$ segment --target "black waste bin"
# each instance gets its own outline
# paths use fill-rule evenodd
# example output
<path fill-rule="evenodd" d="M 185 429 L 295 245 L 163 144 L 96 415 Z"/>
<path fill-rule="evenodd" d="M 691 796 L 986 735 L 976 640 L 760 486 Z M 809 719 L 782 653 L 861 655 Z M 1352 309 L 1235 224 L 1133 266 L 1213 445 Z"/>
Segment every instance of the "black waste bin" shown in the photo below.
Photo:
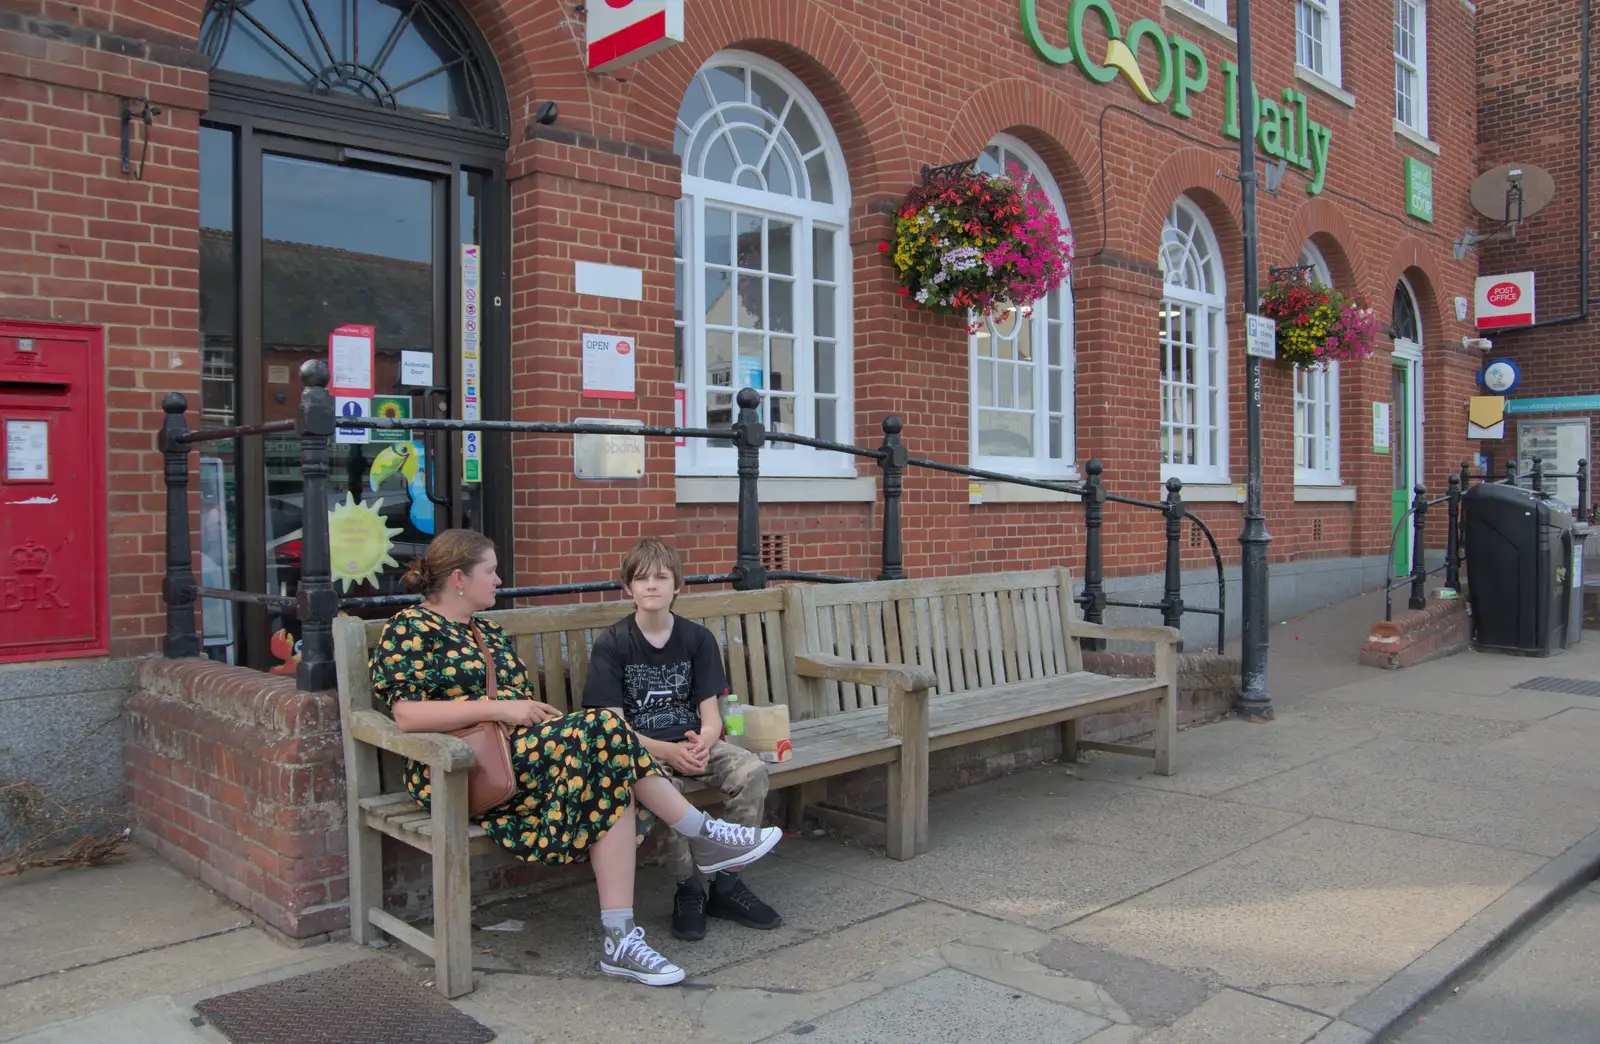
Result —
<path fill-rule="evenodd" d="M 1463 497 L 1466 564 L 1475 644 L 1480 649 L 1547 657 L 1565 648 L 1571 594 L 1573 550 L 1572 516 L 1564 506 L 1516 486 L 1486 483 L 1469 490 Z"/>

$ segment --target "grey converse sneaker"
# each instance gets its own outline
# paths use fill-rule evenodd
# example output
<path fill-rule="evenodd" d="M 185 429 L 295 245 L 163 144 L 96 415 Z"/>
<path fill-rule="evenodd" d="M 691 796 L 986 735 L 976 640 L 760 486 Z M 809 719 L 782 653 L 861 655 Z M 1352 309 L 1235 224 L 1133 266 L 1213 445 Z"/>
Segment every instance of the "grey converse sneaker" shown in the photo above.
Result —
<path fill-rule="evenodd" d="M 628 978 L 650 986 L 665 986 L 682 982 L 686 973 L 657 952 L 645 942 L 643 929 L 635 927 L 625 934 L 605 932 L 604 955 L 600 963 L 601 970 L 608 975 Z"/>
<path fill-rule="evenodd" d="M 699 835 L 688 839 L 688 845 L 693 859 L 700 872 L 705 874 L 739 869 L 754 862 L 772 850 L 782 837 L 782 830 L 774 826 L 762 829 L 749 828 L 707 817 Z"/>

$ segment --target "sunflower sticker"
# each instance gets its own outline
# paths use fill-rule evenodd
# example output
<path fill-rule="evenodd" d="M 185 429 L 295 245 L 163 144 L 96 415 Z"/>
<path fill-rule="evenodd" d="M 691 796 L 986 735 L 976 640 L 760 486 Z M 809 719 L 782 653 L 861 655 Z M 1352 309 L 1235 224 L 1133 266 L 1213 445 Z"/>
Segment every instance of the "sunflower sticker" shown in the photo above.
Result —
<path fill-rule="evenodd" d="M 375 583 L 384 568 L 399 565 L 389 553 L 393 545 L 393 537 L 401 533 L 402 529 L 389 527 L 380 513 L 378 501 L 358 502 L 348 490 L 345 503 L 335 506 L 328 519 L 331 557 L 331 575 L 334 582 L 343 582 L 346 594 L 355 583 Z"/>
<path fill-rule="evenodd" d="M 407 397 L 375 397 L 372 401 L 373 416 L 377 419 L 406 420 L 411 418 L 411 400 Z M 372 442 L 405 442 L 411 440 L 411 431 L 404 429 L 371 429 L 370 438 Z"/>

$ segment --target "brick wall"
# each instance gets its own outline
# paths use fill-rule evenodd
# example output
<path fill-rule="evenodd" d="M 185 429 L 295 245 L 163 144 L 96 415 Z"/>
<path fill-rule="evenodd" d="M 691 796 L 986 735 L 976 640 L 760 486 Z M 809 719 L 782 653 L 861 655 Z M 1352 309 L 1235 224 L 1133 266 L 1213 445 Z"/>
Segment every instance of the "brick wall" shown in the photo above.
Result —
<path fill-rule="evenodd" d="M 1011 131 L 1040 152 L 1059 183 L 1081 251 L 1075 275 L 1078 458 L 1104 457 L 1111 487 L 1134 496 L 1159 497 L 1155 258 L 1161 221 L 1176 194 L 1188 191 L 1208 212 L 1218 233 L 1231 290 L 1229 451 L 1232 481 L 1243 481 L 1245 460 L 1237 186 L 1218 175 L 1236 163 L 1235 144 L 1217 134 L 1223 117 L 1220 63 L 1235 56 L 1233 43 L 1150 0 L 1119 0 L 1123 25 L 1144 14 L 1203 48 L 1213 80 L 1185 121 L 1138 102 L 1121 80 L 1102 86 L 1040 60 L 1024 41 L 1016 4 L 954 5 L 925 1 L 889 11 L 843 4 L 704 0 L 692 7 L 686 43 L 612 78 L 581 72 L 581 19 L 568 4 L 476 0 L 466 5 L 497 53 L 512 101 L 512 417 L 628 416 L 664 423 L 672 418 L 670 214 L 679 186 L 672 120 L 689 77 L 710 54 L 735 44 L 772 56 L 797 74 L 818 97 L 841 140 L 851 181 L 857 442 L 877 444 L 883 415 L 901 413 L 914 453 L 957 461 L 967 460 L 966 337 L 958 322 L 907 309 L 876 246 L 919 166 L 974 155 L 996 132 Z M 153 429 L 162 392 L 196 392 L 196 130 L 208 82 L 194 45 L 202 4 L 100 0 L 92 4 L 7 0 L 0 8 L 0 116 L 6 129 L 0 190 L 0 313 L 106 324 L 109 356 L 115 652 L 148 652 L 157 646 L 160 506 Z M 1471 221 L 1465 190 L 1476 170 L 1475 111 L 1454 104 L 1474 83 L 1474 17 L 1462 3 L 1435 2 L 1429 16 L 1431 123 L 1439 157 L 1392 133 L 1389 11 L 1382 5 L 1346 5 L 1343 83 L 1358 101 L 1353 109 L 1294 78 L 1290 6 L 1263 6 L 1254 17 L 1258 83 L 1304 90 L 1312 117 L 1335 133 L 1325 192 L 1310 198 L 1298 172 L 1260 206 L 1261 264 L 1293 263 L 1305 238 L 1317 239 L 1342 285 L 1387 308 L 1396 278 L 1408 273 L 1422 297 L 1427 358 L 1427 477 L 1434 486 L 1466 450 L 1460 413 L 1477 359 L 1463 355 L 1450 301 L 1469 292 L 1476 261 L 1452 262 L 1448 240 Z M 652 445 L 644 483 L 578 483 L 563 440 L 531 439 L 515 445 L 514 561 L 519 582 L 608 577 L 626 545 L 647 529 L 675 534 L 698 570 L 731 565 L 731 506 L 677 504 L 670 447 Z M 1342 375 L 1342 477 L 1359 492 L 1356 504 L 1295 503 L 1291 465 L 1292 397 L 1289 370 L 1268 365 L 1264 385 L 1266 489 L 1274 558 L 1381 554 L 1388 532 L 1389 459 L 1371 453 L 1368 402 L 1387 395 L 1388 370 L 1381 356 Z M 913 574 L 1080 560 L 1079 510 L 1055 505 L 969 504 L 963 479 L 916 473 L 906 491 L 906 566 Z M 863 504 L 769 506 L 765 526 L 790 535 L 789 566 L 807 571 L 872 572 L 877 552 L 877 511 Z M 599 325 L 638 337 L 640 399 L 627 409 L 578 398 L 577 334 Z M 1160 520 L 1112 512 L 1107 570 L 1131 575 L 1160 568 Z M 143 181 L 119 173 L 117 99 L 148 94 L 160 107 Z M 610 261 L 644 268 L 645 299 L 635 304 L 574 295 L 572 261 Z M 1403 217 L 1402 158 L 1410 154 L 1435 167 L 1436 223 Z M 1198 505 L 1235 558 L 1238 506 Z M 1063 36 L 1065 2 L 1040 4 L 1046 34 Z M 540 129 L 528 117 L 543 98 L 562 105 L 557 125 Z"/>
<path fill-rule="evenodd" d="M 1545 321 L 1579 314 L 1579 254 L 1580 1 L 1576 0 L 1502 0 L 1482 6 L 1479 18 L 1480 71 L 1478 84 L 1481 167 L 1485 170 L 1504 163 L 1532 163 L 1545 169 L 1555 181 L 1556 196 L 1546 208 L 1523 224 L 1516 239 L 1487 243 L 1477 249 L 1484 274 L 1529 270 L 1536 273 L 1537 318 Z M 1489 332 L 1495 346 L 1491 356 L 1515 359 L 1523 376 L 1513 398 L 1600 394 L 1600 372 L 1594 348 L 1600 316 L 1585 321 L 1531 330 Z M 1591 418 L 1591 461 L 1600 460 L 1600 413 L 1529 414 L 1528 421 L 1582 417 Z M 1505 441 L 1489 444 L 1498 468 L 1516 453 L 1516 418 L 1508 421 Z M 1600 187 L 1590 179 L 1590 254 L 1600 249 L 1600 223 L 1596 223 Z M 1591 137 L 1589 163 L 1600 153 L 1600 138 Z M 1479 218 L 1476 227 L 1493 228 L 1492 222 Z M 1590 85 L 1590 105 L 1595 107 L 1594 85 Z"/>
<path fill-rule="evenodd" d="M 156 651 L 165 626 L 159 595 L 163 558 L 161 462 L 155 439 L 163 393 L 180 390 L 194 399 L 199 389 L 197 266 L 198 120 L 207 103 L 208 74 L 192 39 L 198 0 L 149 3 L 130 0 L 89 5 L 9 1 L 0 5 L 0 317 L 103 325 L 105 329 L 111 650 L 114 657 Z M 119 99 L 148 97 L 162 111 L 152 128 L 142 179 L 121 173 Z M 136 168 L 144 148 L 137 126 L 131 141 Z"/>

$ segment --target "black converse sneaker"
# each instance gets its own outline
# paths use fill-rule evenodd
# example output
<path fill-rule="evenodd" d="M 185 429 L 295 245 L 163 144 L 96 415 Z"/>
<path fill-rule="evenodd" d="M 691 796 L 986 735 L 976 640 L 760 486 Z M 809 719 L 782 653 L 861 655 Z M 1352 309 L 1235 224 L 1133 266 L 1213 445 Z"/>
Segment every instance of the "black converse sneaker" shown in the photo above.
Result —
<path fill-rule="evenodd" d="M 783 922 L 779 914 L 755 895 L 739 876 L 731 879 L 731 886 L 721 879 L 714 883 L 704 912 L 710 916 L 734 921 L 746 927 L 762 930 L 771 930 L 780 927 Z"/>
<path fill-rule="evenodd" d="M 601 970 L 608 975 L 628 978 L 650 986 L 664 986 L 679 983 L 685 978 L 685 972 L 658 953 L 645 942 L 643 928 L 634 927 L 626 933 L 609 930 L 605 931 L 604 954 L 600 962 Z"/>
<path fill-rule="evenodd" d="M 679 940 L 698 941 L 705 937 L 707 928 L 707 899 L 705 890 L 698 880 L 680 882 L 675 896 L 670 933 Z"/>

